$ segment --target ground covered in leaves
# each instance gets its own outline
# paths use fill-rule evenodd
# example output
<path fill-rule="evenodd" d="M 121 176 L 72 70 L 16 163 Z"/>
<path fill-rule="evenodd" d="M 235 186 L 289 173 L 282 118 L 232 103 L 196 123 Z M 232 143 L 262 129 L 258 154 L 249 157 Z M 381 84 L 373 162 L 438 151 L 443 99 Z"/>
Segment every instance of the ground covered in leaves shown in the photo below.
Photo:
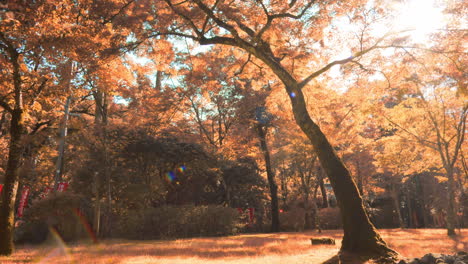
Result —
<path fill-rule="evenodd" d="M 322 263 L 337 253 L 341 245 L 342 230 L 331 230 L 320 233 L 314 232 L 262 234 L 250 234 L 226 237 L 184 239 L 163 241 L 106 240 L 97 245 L 85 242 L 72 244 L 63 243 L 58 238 L 46 245 L 34 246 L 20 246 L 14 255 L 7 257 L 0 257 L 0 263 L 8 264 L 13 263 L 77 263 L 100 264 L 109 263 L 148 264 L 152 263 L 165 264 L 199 263 L 207 264 L 216 263 L 277 264 Z M 468 229 L 464 229 L 457 233 L 457 237 L 449 238 L 444 229 L 388 229 L 380 231 L 385 240 L 404 257 L 413 258 L 421 257 L 430 252 L 434 253 L 453 254 L 460 251 L 468 251 Z M 310 238 L 320 236 L 335 238 L 337 245 L 311 245 Z"/>

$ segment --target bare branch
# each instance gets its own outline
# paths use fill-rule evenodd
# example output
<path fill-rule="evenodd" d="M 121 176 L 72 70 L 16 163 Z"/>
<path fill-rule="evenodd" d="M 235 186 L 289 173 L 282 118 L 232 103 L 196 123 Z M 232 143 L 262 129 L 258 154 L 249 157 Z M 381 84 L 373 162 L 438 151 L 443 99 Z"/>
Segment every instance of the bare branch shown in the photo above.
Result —
<path fill-rule="evenodd" d="M 315 0 L 311 0 L 313 1 L 309 1 L 302 11 L 299 14 L 295 15 L 290 13 L 286 13 L 276 14 L 271 15 L 272 19 L 281 18 L 292 18 L 297 20 L 298 19 L 302 18 L 304 15 L 312 5 L 313 4 L 315 3 Z"/>
<path fill-rule="evenodd" d="M 341 60 L 336 60 L 328 64 L 327 65 L 311 74 L 302 81 L 299 84 L 298 88 L 301 89 L 306 85 L 313 79 L 325 72 L 329 70 L 332 66 L 338 65 L 345 64 L 352 61 L 356 58 L 359 58 L 373 50 L 383 48 L 387 48 L 392 46 L 379 46 L 380 42 L 382 42 L 390 33 L 385 35 L 378 39 L 374 45 L 366 49 L 360 51 L 348 58 Z"/>
<path fill-rule="evenodd" d="M 205 137 L 209 142 L 211 145 L 216 146 L 216 142 L 210 137 L 210 134 L 205 127 L 201 118 L 201 113 L 200 115 L 199 109 L 195 102 L 194 102 L 193 98 L 189 97 L 188 98 L 191 103 L 192 108 L 195 114 L 196 121 L 198 125 L 200 130 Z"/>
<path fill-rule="evenodd" d="M 202 34 L 206 33 L 208 31 L 204 31 L 206 30 L 206 26 L 207 26 L 210 19 L 210 18 L 211 17 L 207 16 L 204 22 L 201 30 Z M 221 0 L 216 0 L 216 1 L 211 9 L 213 12 Z"/>
<path fill-rule="evenodd" d="M 435 150 L 437 150 L 437 143 L 429 141 L 425 139 L 406 129 L 395 122 L 393 121 L 385 115 L 383 115 L 385 119 L 393 125 L 397 127 L 406 133 L 413 137 L 420 143 L 423 145 Z"/>
<path fill-rule="evenodd" d="M 239 70 L 233 75 L 237 76 L 240 75 L 243 71 L 246 65 L 250 62 L 251 58 L 251 54 L 249 52 L 248 57 L 245 63 L 243 63 L 243 64 Z"/>
<path fill-rule="evenodd" d="M 102 24 L 106 24 L 110 22 L 112 22 L 112 20 L 113 20 L 122 13 L 125 9 L 126 8 L 131 4 L 136 1 L 134 0 L 130 0 L 130 1 L 123 5 L 116 13 L 112 15 L 108 18 L 104 20 L 103 20 Z"/>
<path fill-rule="evenodd" d="M 360 69 L 362 69 L 364 71 L 374 73 L 372 72 L 377 72 L 381 74 L 386 80 L 389 88 L 391 87 L 391 82 L 388 76 L 381 70 L 371 69 L 367 68 L 359 62 L 354 60 L 350 62 L 357 65 L 358 65 Z"/>
<path fill-rule="evenodd" d="M 352 56 L 346 59 L 333 61 L 322 68 L 320 70 L 316 71 L 307 77 L 302 81 L 299 84 L 299 89 L 303 88 L 303 87 L 313 79 L 325 72 L 329 70 L 332 67 L 336 65 L 345 64 L 351 61 L 356 57 Z"/>
<path fill-rule="evenodd" d="M 224 37 L 216 37 L 208 38 L 202 37 L 199 41 L 200 45 L 206 45 L 217 44 L 228 45 L 238 47 L 240 47 L 240 45 L 234 38 Z"/>
<path fill-rule="evenodd" d="M 288 18 L 297 19 L 295 20 L 302 18 L 304 15 L 315 2 L 315 0 L 309 1 L 307 4 L 299 14 L 295 15 L 294 15 L 290 13 L 283 13 L 270 15 L 267 8 L 266 7 L 263 3 L 263 1 L 259 0 L 261 1 L 258 1 L 261 5 L 267 17 L 267 21 L 266 23 L 261 29 L 258 33 L 256 37 L 256 41 L 259 41 L 262 37 L 263 34 L 271 27 L 273 20 L 281 18 Z M 290 2 L 290 8 L 294 5 L 296 1 L 294 0 Z"/>
<path fill-rule="evenodd" d="M 203 4 L 201 0 L 194 0 L 194 1 L 201 10 L 209 17 L 214 21 L 221 27 L 228 31 L 233 35 L 235 39 L 240 40 L 242 40 L 241 39 L 238 34 L 234 27 L 228 24 L 216 16 L 213 11 L 204 4 Z M 168 0 L 164 0 L 167 2 L 168 2 Z"/>
<path fill-rule="evenodd" d="M 254 37 L 255 36 L 255 32 L 246 25 L 243 23 L 237 20 L 235 21 L 238 26 L 251 37 Z"/>
<path fill-rule="evenodd" d="M 198 27 L 197 27 L 191 19 L 182 12 L 175 8 L 175 7 L 170 0 L 164 0 L 168 5 L 175 13 L 186 21 L 194 31 L 195 32 L 197 36 L 202 37 L 203 35 L 203 33 L 199 31 Z"/>

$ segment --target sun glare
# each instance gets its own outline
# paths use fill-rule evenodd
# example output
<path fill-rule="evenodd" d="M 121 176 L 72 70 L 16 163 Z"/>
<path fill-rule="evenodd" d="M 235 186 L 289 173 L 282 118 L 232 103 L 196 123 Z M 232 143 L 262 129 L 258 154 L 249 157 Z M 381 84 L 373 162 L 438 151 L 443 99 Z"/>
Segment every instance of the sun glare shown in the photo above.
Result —
<path fill-rule="evenodd" d="M 415 42 L 420 42 L 420 43 L 428 41 L 430 34 L 444 27 L 443 7 L 434 0 L 407 0 L 399 3 L 396 9 L 400 11 L 394 23 L 394 30 L 409 30 L 410 38 Z"/>

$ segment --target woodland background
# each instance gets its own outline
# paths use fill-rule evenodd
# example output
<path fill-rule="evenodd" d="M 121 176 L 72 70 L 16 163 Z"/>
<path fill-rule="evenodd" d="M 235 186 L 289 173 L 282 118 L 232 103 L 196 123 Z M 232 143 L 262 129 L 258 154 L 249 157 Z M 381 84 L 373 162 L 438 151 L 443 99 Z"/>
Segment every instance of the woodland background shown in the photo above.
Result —
<path fill-rule="evenodd" d="M 271 230 L 271 198 L 277 189 L 280 230 L 295 231 L 314 228 L 333 229 L 342 226 L 333 192 L 311 145 L 294 120 L 287 94 L 281 83 L 265 65 L 249 53 L 229 46 L 197 44 L 182 28 L 168 7 L 171 1 L 67 0 L 63 1 L 1 1 L 0 9 L 0 184 L 12 156 L 17 155 L 18 181 L 16 208 L 24 186 L 32 188 L 24 215 L 17 223 L 15 242 L 43 242 L 51 225 L 68 241 L 90 236 L 148 239 L 231 234 L 241 232 L 265 232 Z M 447 216 L 451 211 L 458 227 L 466 227 L 468 221 L 466 120 L 467 112 L 466 63 L 466 30 L 454 30 L 466 26 L 463 1 L 447 1 L 442 10 L 449 22 L 444 29 L 433 32 L 421 43 L 405 31 L 383 31 L 396 12 L 383 2 L 349 1 L 293 1 L 289 12 L 302 14 L 300 18 L 272 24 L 262 37 L 272 45 L 272 51 L 293 76 L 305 77 L 312 71 L 319 72 L 303 89 L 310 116 L 318 123 L 353 176 L 372 222 L 379 228 L 418 228 L 447 227 Z M 252 16 L 241 16 L 247 25 L 256 24 L 262 11 L 261 1 L 240 1 L 236 7 L 250 8 Z M 219 13 L 238 22 L 239 12 L 227 3 L 219 3 Z M 45 194 L 47 188 L 52 188 L 60 182 L 69 182 L 66 192 Z M 254 221 L 245 212 L 240 216 L 236 208 L 255 208 Z M 286 5 L 270 0 L 269 9 L 286 10 Z M 223 1 L 203 1 L 211 5 Z"/>

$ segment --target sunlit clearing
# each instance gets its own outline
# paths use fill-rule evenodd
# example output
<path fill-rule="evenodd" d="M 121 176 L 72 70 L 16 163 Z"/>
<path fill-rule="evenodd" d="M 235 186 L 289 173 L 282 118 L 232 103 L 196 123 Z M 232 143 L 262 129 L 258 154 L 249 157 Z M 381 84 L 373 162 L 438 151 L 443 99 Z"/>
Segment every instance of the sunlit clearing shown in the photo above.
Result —
<path fill-rule="evenodd" d="M 399 10 L 399 15 L 397 16 L 393 25 L 394 30 L 399 31 L 404 30 L 408 30 L 411 40 L 418 43 L 428 42 L 430 34 L 442 28 L 445 24 L 443 13 L 443 6 L 434 0 L 405 0 L 395 5 L 396 10 Z"/>

